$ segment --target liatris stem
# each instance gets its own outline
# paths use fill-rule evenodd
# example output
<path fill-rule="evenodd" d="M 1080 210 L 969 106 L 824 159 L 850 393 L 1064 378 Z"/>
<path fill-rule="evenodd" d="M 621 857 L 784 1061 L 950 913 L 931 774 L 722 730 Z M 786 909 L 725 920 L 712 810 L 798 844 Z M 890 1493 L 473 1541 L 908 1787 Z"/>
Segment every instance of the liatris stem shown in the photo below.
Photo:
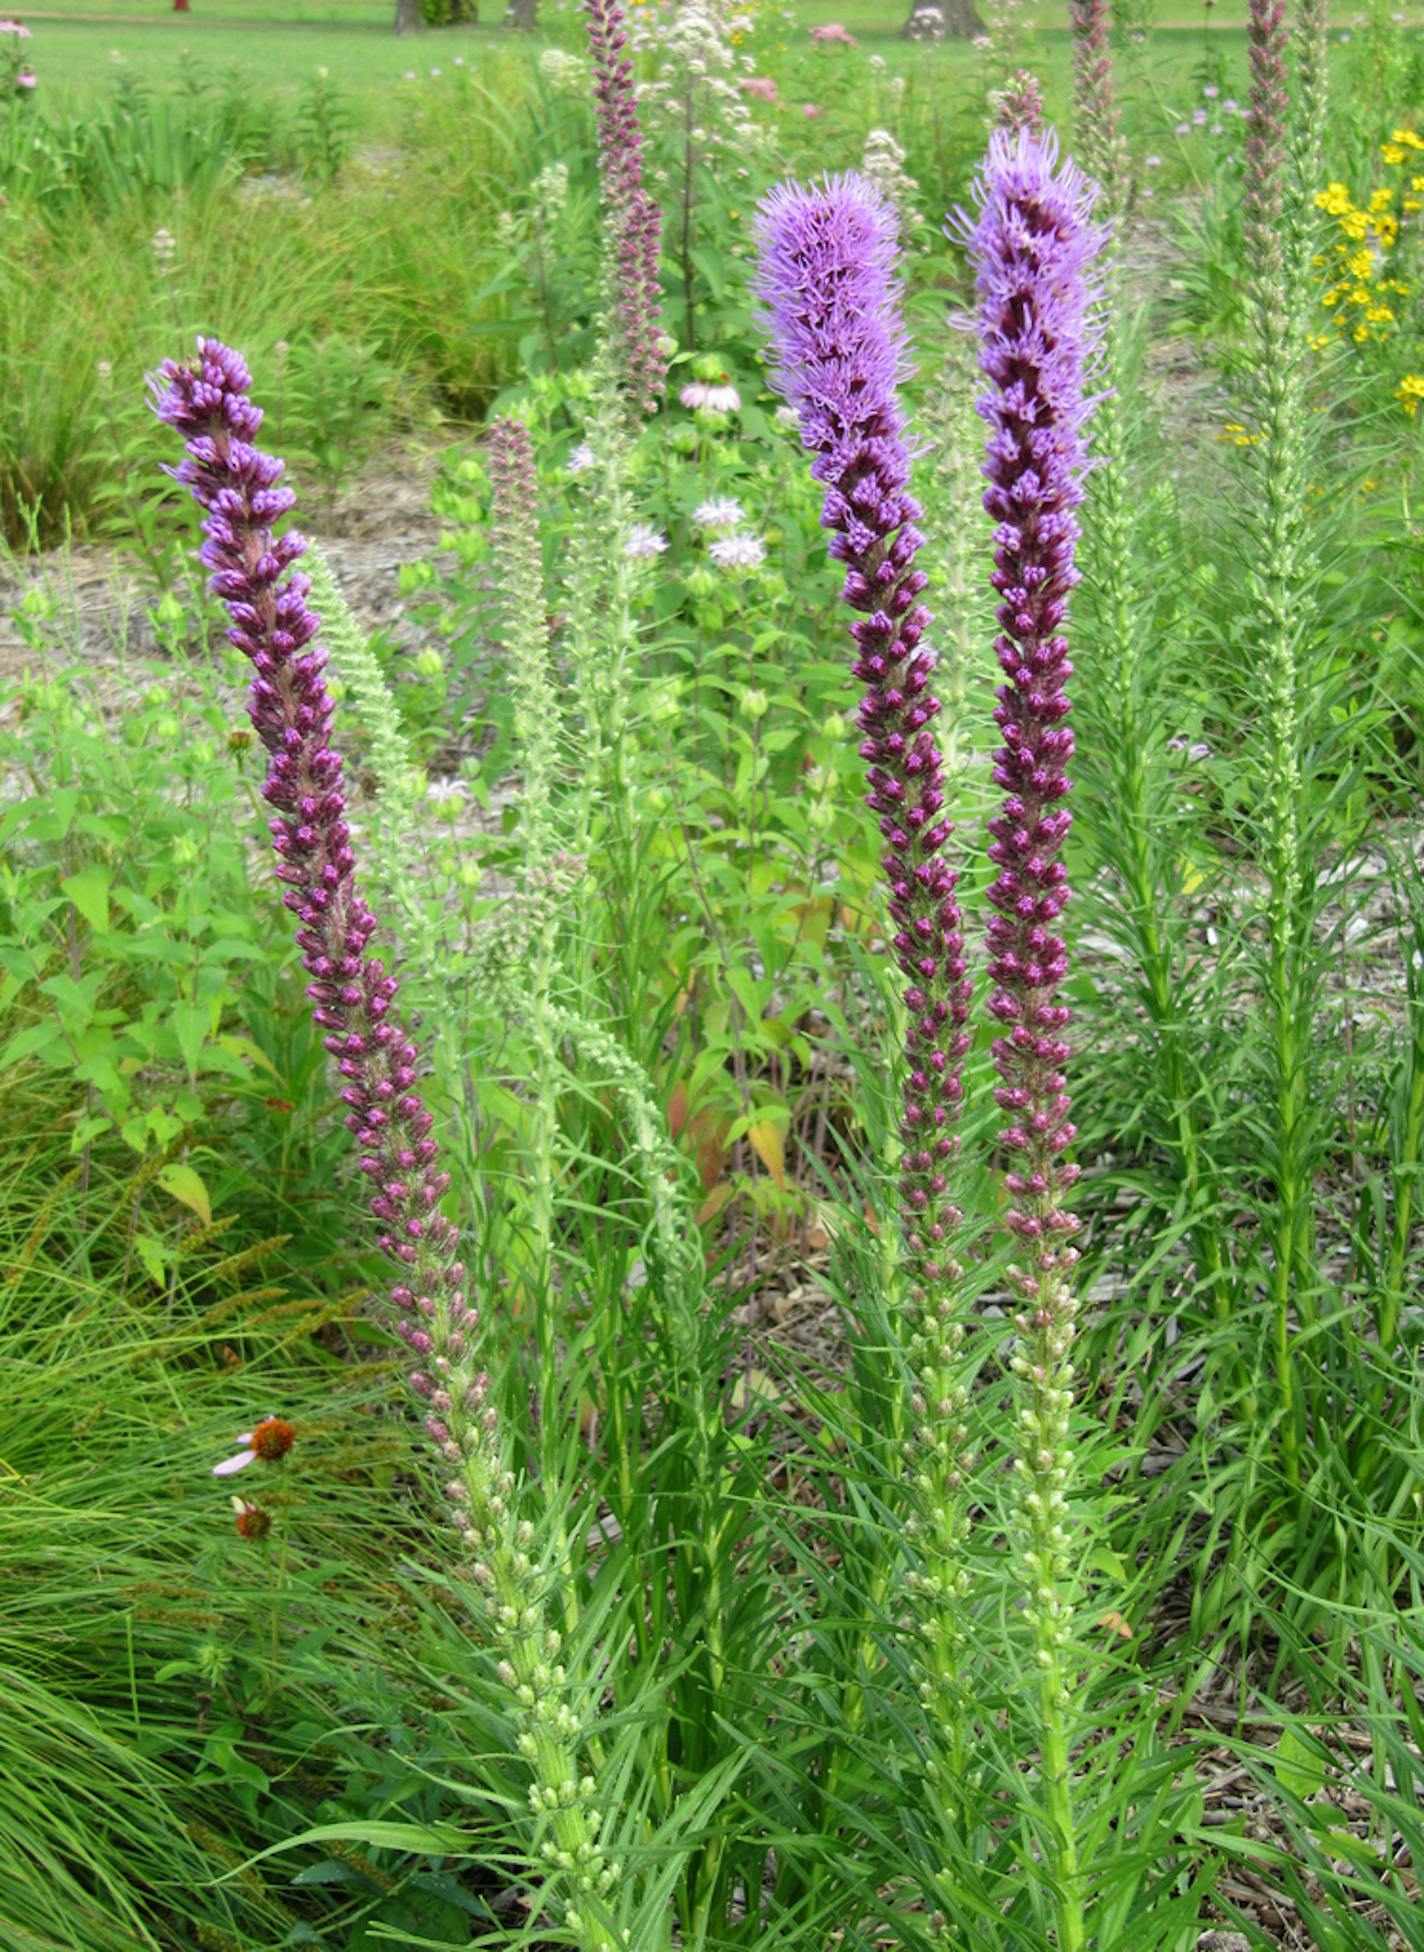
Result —
<path fill-rule="evenodd" d="M 1309 216 L 1314 185 L 1300 181 L 1300 168 L 1313 166 L 1311 120 L 1323 112 L 1324 71 L 1318 41 L 1324 18 L 1314 2 L 1302 27 L 1305 74 L 1312 97 L 1294 131 L 1295 173 L 1287 173 L 1286 33 L 1281 0 L 1251 0 L 1248 30 L 1250 93 L 1245 199 L 1248 294 L 1255 341 L 1251 374 L 1251 409 L 1258 438 L 1251 457 L 1259 476 L 1260 504 L 1251 569 L 1264 697 L 1266 862 L 1270 885 L 1267 991 L 1276 1086 L 1276 1190 L 1272 1278 L 1276 1379 L 1281 1415 L 1283 1469 L 1290 1485 L 1300 1488 L 1304 1414 L 1295 1367 L 1291 1313 L 1312 1308 L 1313 1185 L 1307 1158 L 1309 1043 L 1313 1010 L 1309 993 L 1309 944 L 1298 926 L 1303 880 L 1298 809 L 1301 801 L 1301 714 L 1299 647 L 1309 621 L 1309 579 L 1306 380 L 1309 307 Z"/>
<path fill-rule="evenodd" d="M 525 896 L 539 919 L 528 946 L 525 1011 L 535 1050 L 530 1185 L 533 1227 L 533 1274 L 540 1367 L 541 1433 L 545 1479 L 555 1477 L 562 1432 L 556 1412 L 561 1324 L 554 1309 L 555 1159 L 560 1057 L 550 1012 L 556 957 L 558 910 L 553 901 L 534 901 L 551 848 L 552 786 L 561 717 L 549 670 L 549 634 L 543 585 L 535 462 L 529 431 L 521 422 L 502 416 L 491 425 L 487 449 L 492 490 L 490 537 L 495 583 L 495 601 L 514 706 L 514 729 L 522 760 L 521 827 Z"/>
<path fill-rule="evenodd" d="M 324 678 L 325 652 L 312 647 L 320 624 L 306 603 L 309 580 L 293 567 L 307 546 L 295 531 L 276 539 L 272 526 L 292 509 L 296 496 L 279 482 L 284 463 L 254 446 L 263 416 L 247 397 L 251 379 L 240 357 L 215 340 L 199 339 L 196 362 L 164 362 L 153 384 L 155 409 L 185 440 L 186 456 L 172 472 L 205 511 L 202 559 L 233 623 L 228 636 L 255 666 L 248 713 L 270 759 L 264 786 L 284 903 L 295 915 L 314 1016 L 342 1079 L 347 1125 L 361 1148 L 360 1168 L 376 1188 L 369 1204 L 396 1278 L 390 1292 L 399 1332 L 418 1362 L 408 1381 L 422 1402 L 471 1580 L 483 1595 L 487 1624 L 505 1656 L 499 1670 L 513 1697 L 520 1747 L 532 1769 L 531 1808 L 544 1836 L 544 1860 L 585 1952 L 616 1952 L 620 1941 L 603 1904 L 615 1876 L 598 1846 L 592 1778 L 580 1777 L 558 1635 L 544 1625 L 550 1569 L 534 1560 L 534 1527 L 519 1519 L 486 1377 L 477 1365 L 477 1313 L 469 1297 L 455 1229 L 439 1211 L 450 1177 L 440 1169 L 430 1115 L 416 1089 L 418 1050 L 393 1011 L 397 982 L 366 949 L 377 924 L 356 884 L 340 758 L 328 740 L 334 707 Z"/>
<path fill-rule="evenodd" d="M 487 449 L 492 492 L 490 543 L 495 575 L 495 601 L 515 711 L 514 728 L 522 763 L 520 818 L 526 864 L 540 865 L 550 849 L 552 834 L 552 793 L 561 735 L 561 712 L 550 669 L 549 630 L 543 583 L 535 460 L 529 431 L 521 421 L 501 416 L 491 424 Z"/>
<path fill-rule="evenodd" d="M 773 385 L 797 411 L 814 477 L 826 488 L 821 524 L 831 532 L 830 554 L 846 568 L 842 599 L 856 612 L 854 676 L 867 687 L 859 712 L 872 809 L 880 818 L 897 964 L 906 981 L 907 1034 L 901 1074 L 900 1183 L 904 1257 L 912 1319 L 917 1432 L 910 1448 L 917 1496 L 924 1613 L 921 1661 L 929 1701 L 951 1746 L 961 1704 L 957 1671 L 961 1642 L 964 1428 L 954 1234 L 962 1217 L 948 1197 L 968 1033 L 969 990 L 954 873 L 944 855 L 951 825 L 943 815 L 942 756 L 931 727 L 941 708 L 931 688 L 933 660 L 921 640 L 931 617 L 919 599 L 927 579 L 914 563 L 922 543 L 919 508 L 908 492 L 909 449 L 896 387 L 906 368 L 894 209 L 865 178 L 847 174 L 810 187 L 783 185 L 768 196 L 758 213 L 759 293 L 768 305 L 775 358 Z"/>
<path fill-rule="evenodd" d="M 594 68 L 594 83 L 605 228 L 605 297 L 609 335 L 616 357 L 618 376 L 635 416 L 655 411 L 665 390 L 666 363 L 660 344 L 660 288 L 659 275 L 661 211 L 644 183 L 643 142 L 625 14 L 620 0 L 582 0 Z"/>
<path fill-rule="evenodd" d="M 1291 311 L 1308 315 L 1315 302 L 1314 256 L 1317 248 L 1319 224 L 1315 198 L 1322 182 L 1324 141 L 1328 114 L 1328 0 L 1300 0 L 1294 38 L 1296 62 L 1296 107 L 1289 119 L 1289 163 L 1284 224 L 1287 298 Z M 1309 331 L 1302 321 L 1298 329 Z"/>
<path fill-rule="evenodd" d="M 1009 1158 L 1007 1222 L 1024 1256 L 1009 1272 L 1020 1301 L 1013 1367 L 1021 1386 L 1018 1518 L 1027 1615 L 1035 1638 L 1050 1873 L 1062 1952 L 1081 1952 L 1086 1929 L 1068 1757 L 1068 1540 L 1065 1527 L 1076 1300 L 1071 1287 L 1076 1221 L 1062 1203 L 1077 1174 L 1063 1156 L 1074 1135 L 1064 1077 L 1068 1008 L 1055 999 L 1068 969 L 1066 945 L 1056 931 L 1069 891 L 1060 853 L 1069 828 L 1066 767 L 1074 749 L 1065 687 L 1073 672 L 1063 631 L 1072 587 L 1085 454 L 1084 366 L 1094 341 L 1089 328 L 1090 274 L 1106 232 L 1090 220 L 1096 189 L 1072 163 L 1059 168 L 1053 136 L 994 134 L 976 187 L 977 221 L 968 235 L 979 299 L 980 363 L 992 386 L 979 408 L 989 424 L 984 505 L 996 521 L 993 586 L 999 596 L 997 654 L 1005 676 L 995 717 L 1003 739 L 993 776 L 1005 795 L 989 852 L 1000 872 L 990 891 L 991 1011 L 1003 1030 L 994 1045 L 998 1103 L 1012 1117 L 1000 1140 Z"/>
<path fill-rule="evenodd" d="M 418 867 L 414 842 L 418 810 L 425 784 L 420 768 L 415 764 L 399 720 L 398 709 L 375 654 L 340 592 L 324 553 L 313 546 L 307 557 L 316 612 L 321 618 L 321 641 L 350 693 L 368 742 L 370 760 L 379 788 L 383 849 L 377 876 L 378 893 L 400 906 L 406 925 L 417 939 L 407 945 L 424 979 L 432 975 L 437 952 L 430 905 L 417 895 Z"/>
<path fill-rule="evenodd" d="M 1122 152 L 1110 46 L 1110 0 L 1068 0 L 1073 41 L 1074 101 L 1074 132 L 1078 156 L 1085 170 L 1101 186 L 1103 207 L 1113 211 L 1120 201 Z"/>

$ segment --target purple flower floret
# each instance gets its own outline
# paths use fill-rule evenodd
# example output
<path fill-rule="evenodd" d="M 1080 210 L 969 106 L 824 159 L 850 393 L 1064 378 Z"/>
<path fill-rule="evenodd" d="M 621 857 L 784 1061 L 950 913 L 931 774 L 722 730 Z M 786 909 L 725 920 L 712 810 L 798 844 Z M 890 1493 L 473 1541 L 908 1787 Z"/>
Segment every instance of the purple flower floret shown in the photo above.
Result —
<path fill-rule="evenodd" d="M 990 827 L 997 878 L 990 890 L 991 1012 L 1004 1030 L 994 1044 L 999 1104 L 1013 1119 L 1001 1137 L 1013 1165 L 1006 1182 L 1014 1203 L 1008 1224 L 1020 1237 L 1040 1242 L 1040 1272 L 1055 1265 L 1054 1241 L 1073 1233 L 1076 1223 L 1059 1204 L 1077 1171 L 1061 1157 L 1074 1135 L 1063 1071 L 1070 1050 L 1062 1035 L 1071 1014 L 1055 997 L 1068 968 L 1066 946 L 1056 929 L 1070 893 L 1060 852 L 1071 823 L 1065 767 L 1074 752 L 1066 685 L 1073 671 L 1063 633 L 1070 592 L 1080 577 L 1073 561 L 1086 456 L 1084 370 L 1097 342 L 1089 317 L 1092 267 L 1108 233 L 1090 220 L 1096 188 L 1071 162 L 1058 168 L 1054 136 L 994 134 L 976 190 L 977 223 L 961 222 L 978 275 L 980 363 L 993 388 L 977 405 L 991 430 L 986 449 L 984 505 L 996 522 L 993 586 L 999 595 L 997 655 L 1005 676 L 994 715 L 1002 737 L 993 775 L 1007 797 Z"/>
<path fill-rule="evenodd" d="M 814 475 L 826 488 L 821 524 L 831 532 L 829 553 L 846 567 L 843 600 L 860 614 L 850 628 L 859 653 L 852 672 L 868 687 L 859 714 L 872 808 L 880 817 L 896 954 L 910 1014 L 903 1088 L 901 1193 L 912 1282 L 925 1287 L 953 1277 L 949 1232 L 960 1217 L 946 1198 L 957 1141 L 951 1130 L 961 1101 L 969 999 L 956 878 L 943 853 L 951 825 L 943 816 L 942 759 L 930 725 L 941 708 L 930 687 L 934 659 L 921 640 L 931 616 L 919 599 L 927 578 L 913 565 L 921 543 L 918 506 L 908 493 L 909 451 L 896 387 L 907 371 L 906 344 L 899 309 L 896 220 L 892 206 L 866 179 L 853 173 L 807 187 L 783 184 L 764 200 L 756 223 L 761 252 L 758 290 L 769 309 L 777 365 L 772 384 L 796 411 Z"/>
<path fill-rule="evenodd" d="M 334 706 L 323 676 L 326 652 L 313 644 L 320 624 L 306 602 L 310 579 L 293 567 L 307 546 L 293 530 L 274 538 L 272 526 L 290 511 L 296 497 L 280 481 L 284 463 L 255 446 L 263 414 L 249 400 L 250 375 L 240 357 L 216 340 L 199 338 L 195 363 L 164 362 L 151 384 L 158 416 L 185 436 L 186 458 L 171 471 L 206 512 L 201 558 L 233 622 L 227 635 L 255 667 L 248 712 L 270 759 L 262 794 L 274 811 L 269 824 L 286 906 L 294 913 L 313 1011 L 342 1080 L 347 1125 L 361 1150 L 360 1169 L 374 1183 L 370 1209 L 380 1225 L 379 1244 L 399 1273 L 390 1295 L 400 1314 L 398 1332 L 422 1363 L 438 1350 L 440 1371 L 462 1357 L 478 1316 L 467 1300 L 455 1230 L 438 1209 L 450 1175 L 438 1169 L 431 1117 L 416 1088 L 418 1050 L 393 1012 L 397 982 L 366 949 L 377 925 L 355 882 L 340 758 L 328 740 Z M 482 1376 L 456 1401 L 420 1367 L 409 1381 L 432 1405 L 428 1431 L 447 1459 L 480 1447 L 489 1427 Z"/>

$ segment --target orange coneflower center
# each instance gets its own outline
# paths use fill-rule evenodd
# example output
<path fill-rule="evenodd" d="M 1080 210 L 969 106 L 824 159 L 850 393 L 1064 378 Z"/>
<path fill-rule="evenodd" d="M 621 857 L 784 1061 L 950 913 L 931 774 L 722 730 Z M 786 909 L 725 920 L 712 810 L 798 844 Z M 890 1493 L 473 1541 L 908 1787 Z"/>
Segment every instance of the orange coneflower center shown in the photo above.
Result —
<path fill-rule="evenodd" d="M 235 1522 L 237 1532 L 242 1538 L 253 1541 L 259 1541 L 266 1537 L 270 1529 L 271 1519 L 267 1511 L 259 1507 L 247 1505 L 237 1514 Z"/>
<path fill-rule="evenodd" d="M 252 1438 L 252 1448 L 258 1458 L 264 1461 L 276 1461 L 285 1455 L 293 1445 L 296 1433 L 292 1424 L 281 1418 L 271 1416 L 254 1427 Z"/>

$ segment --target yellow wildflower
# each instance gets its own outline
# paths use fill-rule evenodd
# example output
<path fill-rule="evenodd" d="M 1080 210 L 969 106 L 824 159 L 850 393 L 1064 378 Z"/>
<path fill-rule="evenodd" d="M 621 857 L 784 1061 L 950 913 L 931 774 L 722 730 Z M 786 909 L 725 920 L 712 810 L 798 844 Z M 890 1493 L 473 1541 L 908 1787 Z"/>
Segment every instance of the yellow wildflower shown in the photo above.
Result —
<path fill-rule="evenodd" d="M 1420 404 L 1424 399 L 1424 374 L 1412 374 L 1404 376 L 1394 396 L 1401 402 L 1406 413 L 1412 417 L 1417 414 Z"/>

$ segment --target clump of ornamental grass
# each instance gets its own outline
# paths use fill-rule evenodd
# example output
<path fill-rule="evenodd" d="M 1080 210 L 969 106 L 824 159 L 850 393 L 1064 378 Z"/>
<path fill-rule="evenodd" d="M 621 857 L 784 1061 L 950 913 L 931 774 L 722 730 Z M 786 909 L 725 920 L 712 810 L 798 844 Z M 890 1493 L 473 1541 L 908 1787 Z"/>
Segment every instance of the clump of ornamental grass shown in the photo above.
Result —
<path fill-rule="evenodd" d="M 286 906 L 294 915 L 315 1020 L 343 1085 L 340 1094 L 371 1193 L 377 1243 L 395 1274 L 388 1294 L 398 1333 L 415 1359 L 408 1385 L 422 1405 L 458 1551 L 459 1570 L 498 1659 L 521 1751 L 530 1765 L 536 1852 L 565 1925 L 589 1952 L 612 1952 L 622 1941 L 607 1904 L 617 1874 L 600 1846 L 594 1780 L 579 1763 L 579 1726 L 550 1611 L 563 1569 L 541 1558 L 537 1526 L 519 1514 L 522 1496 L 510 1470 L 487 1376 L 479 1364 L 478 1318 L 454 1227 L 440 1209 L 449 1184 L 419 1089 L 419 1050 L 393 1008 L 399 987 L 381 958 L 367 953 L 377 923 L 357 884 L 340 759 L 329 738 L 333 714 L 307 578 L 295 567 L 307 546 L 296 532 L 274 533 L 296 498 L 281 482 L 282 463 L 256 446 L 262 416 L 249 397 L 250 376 L 237 354 L 207 338 L 190 364 L 165 361 L 154 384 L 155 411 L 184 437 L 186 455 L 173 472 L 205 510 L 203 561 L 232 621 L 229 638 L 255 666 L 248 714 L 269 757 L 263 792 Z"/>

